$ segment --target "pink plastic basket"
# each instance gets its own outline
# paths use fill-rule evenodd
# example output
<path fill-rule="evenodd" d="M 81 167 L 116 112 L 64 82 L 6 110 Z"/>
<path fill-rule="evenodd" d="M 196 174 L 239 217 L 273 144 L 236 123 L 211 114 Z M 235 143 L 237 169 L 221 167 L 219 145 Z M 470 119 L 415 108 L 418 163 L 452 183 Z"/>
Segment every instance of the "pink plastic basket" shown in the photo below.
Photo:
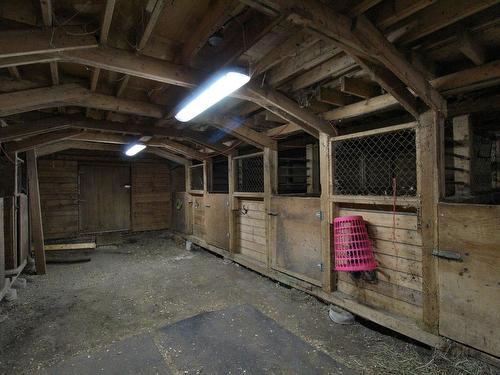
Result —
<path fill-rule="evenodd" d="M 333 223 L 334 239 L 335 270 L 340 271 L 369 271 L 377 268 L 377 264 L 374 258 L 371 244 L 366 227 L 365 223 L 362 216 L 347 216 L 335 218 Z"/>

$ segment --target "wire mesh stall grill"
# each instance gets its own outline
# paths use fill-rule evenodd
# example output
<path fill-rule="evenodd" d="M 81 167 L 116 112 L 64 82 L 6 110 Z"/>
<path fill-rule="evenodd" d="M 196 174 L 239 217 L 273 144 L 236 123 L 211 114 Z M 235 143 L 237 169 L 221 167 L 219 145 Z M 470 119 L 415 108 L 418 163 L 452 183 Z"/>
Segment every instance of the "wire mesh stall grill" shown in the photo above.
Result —
<path fill-rule="evenodd" d="M 417 185 L 416 164 L 416 138 L 414 129 L 410 128 L 390 132 L 332 141 L 332 154 L 335 180 L 333 186 L 333 190 L 336 195 L 396 196 L 409 197 L 416 196 Z"/>
<path fill-rule="evenodd" d="M 190 189 L 193 190 L 204 190 L 204 168 L 203 164 L 199 164 L 199 165 L 192 166 L 189 168 L 190 172 Z"/>
<path fill-rule="evenodd" d="M 264 192 L 264 170 L 263 152 L 254 154 L 239 156 L 234 158 L 235 164 L 236 176 L 235 181 L 236 185 L 235 190 L 238 192 Z"/>

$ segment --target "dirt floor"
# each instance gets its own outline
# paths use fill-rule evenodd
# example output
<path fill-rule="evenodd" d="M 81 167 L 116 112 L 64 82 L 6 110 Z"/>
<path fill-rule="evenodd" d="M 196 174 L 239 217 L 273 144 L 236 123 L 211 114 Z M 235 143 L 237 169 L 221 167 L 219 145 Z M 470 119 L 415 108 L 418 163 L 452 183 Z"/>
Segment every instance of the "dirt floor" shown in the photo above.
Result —
<path fill-rule="evenodd" d="M 453 354 L 433 351 L 392 335 L 375 330 L 373 325 L 360 321 L 348 326 L 334 324 L 328 317 L 328 306 L 307 294 L 288 288 L 234 263 L 201 249 L 186 251 L 182 246 L 176 245 L 167 232 L 153 232 L 126 236 L 122 244 L 102 247 L 93 252 L 91 262 L 70 264 L 50 264 L 46 276 L 22 276 L 28 279 L 27 287 L 18 291 L 18 300 L 0 303 L 0 374 L 19 374 L 30 373 L 80 353 L 104 346 L 127 337 L 145 333 L 206 311 L 214 311 L 244 304 L 253 306 L 285 328 L 347 367 L 364 374 L 495 374 L 499 371 L 473 359 Z"/>

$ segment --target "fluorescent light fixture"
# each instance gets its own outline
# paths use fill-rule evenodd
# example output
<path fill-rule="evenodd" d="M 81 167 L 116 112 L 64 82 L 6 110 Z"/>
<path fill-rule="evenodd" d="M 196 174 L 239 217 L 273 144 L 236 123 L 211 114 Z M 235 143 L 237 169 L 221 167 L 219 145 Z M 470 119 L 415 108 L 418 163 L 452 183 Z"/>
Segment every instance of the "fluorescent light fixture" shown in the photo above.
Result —
<path fill-rule="evenodd" d="M 141 143 L 133 143 L 135 144 L 128 145 L 125 151 L 125 154 L 128 156 L 133 156 L 142 151 L 146 148 L 146 145 L 145 145 Z"/>
<path fill-rule="evenodd" d="M 232 71 L 225 71 L 221 73 L 197 90 L 191 98 L 174 117 L 179 121 L 184 122 L 189 121 L 244 85 L 249 82 L 250 78 L 249 75 L 234 70 Z"/>

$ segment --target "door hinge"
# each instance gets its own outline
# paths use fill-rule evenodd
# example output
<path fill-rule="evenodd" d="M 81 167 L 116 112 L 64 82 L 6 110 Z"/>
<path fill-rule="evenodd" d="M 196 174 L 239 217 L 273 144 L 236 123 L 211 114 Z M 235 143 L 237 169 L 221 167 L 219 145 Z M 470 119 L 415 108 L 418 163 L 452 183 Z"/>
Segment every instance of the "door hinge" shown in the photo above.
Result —
<path fill-rule="evenodd" d="M 433 249 L 432 255 L 441 258 L 454 261 L 463 262 L 463 259 L 461 254 L 457 252 L 452 251 L 448 251 L 435 249 L 434 251 Z"/>
<path fill-rule="evenodd" d="M 321 211 L 316 211 L 315 213 L 315 217 L 319 219 L 319 220 L 323 220 L 323 211 L 319 210 Z"/>
<path fill-rule="evenodd" d="M 321 262 L 316 265 L 320 268 L 321 273 L 322 271 L 323 273 L 323 263 Z"/>

